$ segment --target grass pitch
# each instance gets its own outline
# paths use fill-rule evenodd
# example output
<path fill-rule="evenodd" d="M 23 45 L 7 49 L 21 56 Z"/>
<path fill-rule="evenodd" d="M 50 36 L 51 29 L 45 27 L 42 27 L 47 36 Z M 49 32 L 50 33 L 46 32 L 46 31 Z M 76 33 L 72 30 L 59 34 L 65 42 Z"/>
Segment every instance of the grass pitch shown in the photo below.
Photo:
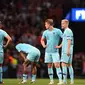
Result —
<path fill-rule="evenodd" d="M 4 79 L 4 82 L 6 82 L 2 85 L 48 85 L 49 81 L 49 79 L 37 79 L 35 83 L 33 84 L 30 83 L 30 80 L 28 80 L 26 84 L 20 84 L 18 83 L 22 80 L 18 79 Z M 75 79 L 75 84 L 73 85 L 85 85 L 85 79 Z M 57 79 L 54 79 L 54 83 L 55 81 L 54 85 L 57 85 L 58 81 Z M 69 81 L 71 80 L 68 80 L 68 84 L 66 85 L 71 85 L 69 84 L 70 82 Z"/>

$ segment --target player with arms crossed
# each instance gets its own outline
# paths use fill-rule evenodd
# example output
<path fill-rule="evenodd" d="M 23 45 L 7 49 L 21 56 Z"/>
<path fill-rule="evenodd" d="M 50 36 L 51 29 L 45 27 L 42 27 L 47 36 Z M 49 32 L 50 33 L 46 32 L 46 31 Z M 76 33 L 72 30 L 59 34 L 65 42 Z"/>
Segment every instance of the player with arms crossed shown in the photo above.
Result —
<path fill-rule="evenodd" d="M 27 72 L 28 72 L 26 68 L 27 68 L 27 65 L 28 67 L 31 63 L 32 67 L 32 79 L 31 83 L 34 83 L 36 79 L 36 75 L 37 71 L 36 66 L 36 62 L 38 62 L 40 57 L 40 51 L 36 48 L 35 47 L 25 43 L 20 43 L 16 45 L 16 48 L 18 52 L 19 52 L 21 56 L 24 60 L 23 67 L 24 67 L 23 78 L 22 82 L 19 82 L 23 84 L 27 82 Z M 26 57 L 24 54 L 25 52 L 27 55 Z"/>
<path fill-rule="evenodd" d="M 2 81 L 2 74 L 3 70 L 2 72 L 2 66 L 4 58 L 4 53 L 3 48 L 6 48 L 12 39 L 11 38 L 5 31 L 1 29 L 2 27 L 3 29 L 3 26 L 0 20 L 0 85 L 1 84 L 5 83 Z M 7 40 L 7 43 L 4 45 L 3 46 L 4 38 L 8 39 Z"/>
<path fill-rule="evenodd" d="M 62 84 L 62 76 L 60 66 L 60 60 L 59 51 L 56 47 L 57 44 L 58 46 L 60 38 L 62 37 L 62 33 L 60 29 L 54 28 L 53 25 L 54 24 L 52 19 L 48 19 L 45 21 L 45 25 L 46 29 L 43 33 L 41 40 L 41 43 L 44 48 L 46 48 L 45 53 L 45 63 L 49 64 L 48 65 L 48 72 L 50 80 L 50 83 L 48 84 L 54 84 L 53 77 L 53 69 L 52 64 L 53 62 L 56 69 L 56 74 L 57 74 L 59 79 L 59 83 L 57 84 Z M 45 39 L 47 43 L 45 45 Z"/>
<path fill-rule="evenodd" d="M 58 46 L 55 47 L 58 48 L 62 47 L 62 51 L 61 60 L 62 64 L 63 76 L 64 80 L 63 78 L 63 84 L 67 84 L 67 66 L 69 68 L 69 72 L 71 80 L 70 82 L 72 82 L 69 84 L 74 84 L 74 73 L 72 65 L 72 61 L 73 51 L 73 43 L 74 45 L 73 38 L 73 34 L 72 30 L 68 27 L 69 23 L 69 21 L 65 19 L 61 21 L 61 25 L 62 29 L 64 29 L 63 37 L 62 44 L 61 44 Z"/>

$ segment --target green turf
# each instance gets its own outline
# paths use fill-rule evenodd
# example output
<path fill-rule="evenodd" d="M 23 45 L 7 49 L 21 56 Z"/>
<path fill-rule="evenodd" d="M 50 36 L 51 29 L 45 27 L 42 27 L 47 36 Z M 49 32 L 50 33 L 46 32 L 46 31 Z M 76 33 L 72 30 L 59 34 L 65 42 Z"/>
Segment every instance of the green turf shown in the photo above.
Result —
<path fill-rule="evenodd" d="M 26 84 L 23 85 L 48 85 L 49 81 L 49 79 L 37 79 L 35 83 L 34 84 L 30 84 L 30 80 L 28 80 Z M 19 84 L 19 81 L 22 81 L 18 79 L 4 79 L 4 83 L 5 81 L 4 85 L 22 85 L 24 84 Z M 75 79 L 75 84 L 73 85 L 85 85 L 85 79 Z M 57 85 L 58 81 L 58 80 L 55 79 L 54 82 L 55 82 L 54 85 Z M 66 85 L 71 85 L 69 83 L 69 79 L 68 81 L 68 84 Z"/>

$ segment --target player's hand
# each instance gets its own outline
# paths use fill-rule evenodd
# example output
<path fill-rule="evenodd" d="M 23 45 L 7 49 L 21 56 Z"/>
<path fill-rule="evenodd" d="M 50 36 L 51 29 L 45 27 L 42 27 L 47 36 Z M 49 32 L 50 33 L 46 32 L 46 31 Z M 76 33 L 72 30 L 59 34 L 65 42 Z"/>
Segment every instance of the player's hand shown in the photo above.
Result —
<path fill-rule="evenodd" d="M 67 56 L 70 56 L 70 51 L 67 51 Z"/>
<path fill-rule="evenodd" d="M 47 46 L 48 45 L 43 45 L 43 48 L 46 48 Z"/>
<path fill-rule="evenodd" d="M 26 59 L 23 60 L 23 65 L 25 65 L 26 61 Z"/>
<path fill-rule="evenodd" d="M 8 46 L 6 45 L 2 46 L 5 48 Z"/>
<path fill-rule="evenodd" d="M 55 48 L 62 48 L 59 46 L 55 46 Z"/>

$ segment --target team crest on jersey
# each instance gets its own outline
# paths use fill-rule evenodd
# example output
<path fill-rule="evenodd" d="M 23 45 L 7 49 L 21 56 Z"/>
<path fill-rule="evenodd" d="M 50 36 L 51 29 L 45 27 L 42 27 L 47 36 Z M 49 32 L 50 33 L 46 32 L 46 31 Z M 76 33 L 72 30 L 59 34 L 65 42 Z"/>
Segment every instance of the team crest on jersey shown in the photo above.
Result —
<path fill-rule="evenodd" d="M 53 32 L 54 35 L 57 33 Z"/>

